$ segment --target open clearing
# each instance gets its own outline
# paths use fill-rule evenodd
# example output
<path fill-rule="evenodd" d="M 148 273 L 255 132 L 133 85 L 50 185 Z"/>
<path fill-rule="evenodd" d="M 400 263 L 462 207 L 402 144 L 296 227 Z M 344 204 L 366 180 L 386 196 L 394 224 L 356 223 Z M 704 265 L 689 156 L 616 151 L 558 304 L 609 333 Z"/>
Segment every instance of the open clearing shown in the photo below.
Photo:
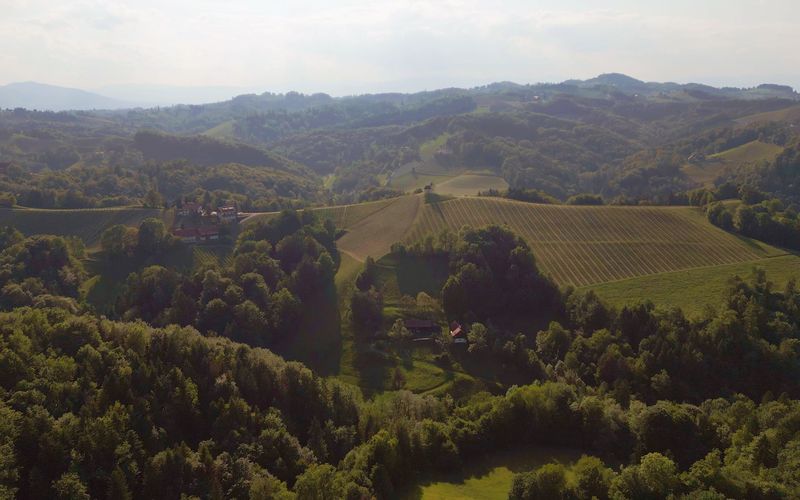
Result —
<path fill-rule="evenodd" d="M 786 253 L 768 245 L 730 234 L 708 223 L 699 210 L 687 207 L 660 207 L 576 206 L 531 204 L 495 198 L 459 198 L 424 206 L 406 241 L 416 241 L 447 228 L 456 230 L 465 225 L 479 227 L 491 224 L 505 224 L 527 241 L 532 248 L 541 268 L 560 285 L 583 286 L 684 269 L 753 261 Z"/>
<path fill-rule="evenodd" d="M 755 140 L 742 145 L 710 156 L 704 161 L 700 163 L 693 163 L 685 165 L 682 170 L 689 178 L 698 183 L 707 186 L 712 186 L 715 180 L 726 170 L 750 164 L 757 164 L 763 161 L 773 161 L 783 150 L 782 146 Z"/>
<path fill-rule="evenodd" d="M 91 248 L 97 245 L 104 230 L 113 225 L 121 224 L 133 226 L 138 225 L 144 218 L 153 217 L 167 219 L 173 212 L 156 209 L 132 208 L 109 208 L 105 209 L 0 209 L 0 226 L 12 225 L 25 235 L 42 234 L 51 234 L 61 236 L 76 236 L 82 239 L 87 247 Z"/>
<path fill-rule="evenodd" d="M 615 282 L 594 285 L 590 287 L 603 299 L 609 303 L 618 307 L 635 302 L 644 297 L 659 305 L 667 307 L 679 307 L 690 316 L 700 315 L 707 306 L 715 307 L 719 305 L 730 278 L 737 275 L 745 279 L 749 278 L 755 268 L 761 268 L 765 270 L 768 280 L 774 283 L 776 289 L 783 289 L 791 278 L 800 281 L 800 257 L 791 254 L 777 257 L 720 266 L 692 269 L 639 277 Z"/>
<path fill-rule="evenodd" d="M 509 186 L 507 182 L 500 177 L 492 175 L 474 174 L 463 174 L 445 181 L 439 184 L 434 184 L 434 191 L 439 194 L 455 196 L 472 196 L 476 195 L 480 192 L 492 189 L 499 191 L 507 190 Z"/>
<path fill-rule="evenodd" d="M 494 453 L 477 460 L 469 461 L 464 467 L 464 473 L 447 477 L 437 481 L 420 484 L 404 497 L 408 500 L 438 500 L 507 499 L 510 491 L 515 473 L 527 472 L 548 463 L 557 462 L 567 465 L 576 462 L 581 456 L 581 451 L 562 448 L 540 447 L 531 447 Z"/>
<path fill-rule="evenodd" d="M 403 240 L 414 223 L 423 197 L 414 195 L 396 198 L 383 208 L 364 218 L 347 228 L 347 232 L 337 241 L 337 245 L 340 250 L 362 261 L 369 256 L 377 259 L 388 253 L 392 244 Z"/>

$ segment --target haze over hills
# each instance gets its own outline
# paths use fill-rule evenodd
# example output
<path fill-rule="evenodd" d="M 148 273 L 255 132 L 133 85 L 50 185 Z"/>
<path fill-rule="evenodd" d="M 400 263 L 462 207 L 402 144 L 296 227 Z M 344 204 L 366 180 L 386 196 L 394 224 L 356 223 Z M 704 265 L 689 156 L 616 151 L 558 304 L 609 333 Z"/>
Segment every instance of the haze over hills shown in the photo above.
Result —
<path fill-rule="evenodd" d="M 98 94 L 78 89 L 50 85 L 34 82 L 13 83 L 0 87 L 0 108 L 22 108 L 45 111 L 85 110 L 98 109 L 117 109 L 134 107 L 133 103 L 115 99 Z"/>
<path fill-rule="evenodd" d="M 188 104 L 195 105 L 206 104 L 255 106 L 262 111 L 269 109 L 294 109 L 300 103 L 285 98 L 300 95 L 294 92 L 283 94 L 259 91 L 256 87 L 228 86 L 176 86 L 148 84 L 136 85 L 107 85 L 92 91 L 33 82 L 19 82 L 0 87 L 0 108 L 22 108 L 47 111 L 82 110 L 111 110 Z M 646 82 L 618 73 L 608 73 L 586 80 L 569 80 L 559 83 L 522 84 L 511 82 L 497 82 L 471 89 L 450 88 L 412 93 L 379 93 L 356 96 L 331 97 L 327 94 L 312 94 L 316 102 L 303 101 L 302 107 L 338 100 L 348 100 L 356 97 L 372 101 L 393 102 L 407 101 L 412 96 L 459 95 L 503 91 L 523 91 L 527 93 L 566 92 L 589 97 L 602 97 L 609 93 L 624 95 L 658 97 L 674 101 L 689 101 L 699 99 L 754 99 L 773 98 L 800 99 L 800 95 L 790 86 L 774 84 L 763 84 L 752 88 L 716 87 L 698 83 Z"/>

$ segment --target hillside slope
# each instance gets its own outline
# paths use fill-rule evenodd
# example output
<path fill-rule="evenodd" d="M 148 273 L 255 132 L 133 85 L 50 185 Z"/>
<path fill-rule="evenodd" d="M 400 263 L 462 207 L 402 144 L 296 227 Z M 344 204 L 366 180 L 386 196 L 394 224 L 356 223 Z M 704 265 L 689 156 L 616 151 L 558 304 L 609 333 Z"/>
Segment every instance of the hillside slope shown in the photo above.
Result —
<path fill-rule="evenodd" d="M 11 225 L 26 235 L 41 234 L 51 234 L 61 236 L 76 236 L 82 239 L 85 245 L 90 248 L 98 244 L 103 231 L 113 225 L 121 224 L 133 226 L 139 224 L 144 218 L 155 217 L 168 219 L 173 213 L 156 209 L 132 208 L 109 208 L 107 209 L 79 209 L 71 210 L 67 209 L 53 210 L 25 209 L 0 209 L 0 226 Z"/>
<path fill-rule="evenodd" d="M 562 285 L 582 286 L 683 269 L 751 261 L 785 253 L 765 244 L 737 237 L 713 226 L 695 209 L 683 207 L 597 207 L 530 204 L 493 198 L 461 198 L 424 206 L 406 241 L 416 241 L 447 228 L 457 230 L 464 225 L 479 227 L 489 224 L 506 224 L 530 244 L 542 269 Z"/>

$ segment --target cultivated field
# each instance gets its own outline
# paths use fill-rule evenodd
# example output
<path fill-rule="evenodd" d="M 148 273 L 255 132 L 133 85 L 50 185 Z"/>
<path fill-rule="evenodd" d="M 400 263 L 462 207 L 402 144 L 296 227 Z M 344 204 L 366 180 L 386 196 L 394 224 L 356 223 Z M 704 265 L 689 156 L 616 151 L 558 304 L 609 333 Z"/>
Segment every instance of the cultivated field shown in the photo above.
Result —
<path fill-rule="evenodd" d="M 0 209 L 0 226 L 12 225 L 25 235 L 42 234 L 52 234 L 62 236 L 76 236 L 82 239 L 87 247 L 92 247 L 98 244 L 103 231 L 112 225 L 121 224 L 134 226 L 139 224 L 143 219 L 150 217 L 167 218 L 170 213 L 157 209 L 129 208 L 110 208 L 104 209 L 45 210 L 41 209 Z"/>
<path fill-rule="evenodd" d="M 583 286 L 684 269 L 752 261 L 785 253 L 767 245 L 732 235 L 709 224 L 698 210 L 685 207 L 597 207 L 530 204 L 494 198 L 459 198 L 439 203 L 425 205 L 406 241 L 418 240 L 429 234 L 436 234 L 445 228 L 456 230 L 465 225 L 479 227 L 491 224 L 506 224 L 530 244 L 541 268 L 561 285 Z"/>
<path fill-rule="evenodd" d="M 368 255 L 377 259 L 388 253 L 392 244 L 403 241 L 414 223 L 423 197 L 414 195 L 392 199 L 385 207 L 363 218 L 356 223 L 346 227 L 347 231 L 337 242 L 338 248 L 359 260 L 365 260 Z"/>
<path fill-rule="evenodd" d="M 690 179 L 701 184 L 711 186 L 716 178 L 728 169 L 750 164 L 757 164 L 763 161 L 772 161 L 784 150 L 781 146 L 756 140 L 728 150 L 709 156 L 704 162 L 685 165 L 682 170 Z"/>

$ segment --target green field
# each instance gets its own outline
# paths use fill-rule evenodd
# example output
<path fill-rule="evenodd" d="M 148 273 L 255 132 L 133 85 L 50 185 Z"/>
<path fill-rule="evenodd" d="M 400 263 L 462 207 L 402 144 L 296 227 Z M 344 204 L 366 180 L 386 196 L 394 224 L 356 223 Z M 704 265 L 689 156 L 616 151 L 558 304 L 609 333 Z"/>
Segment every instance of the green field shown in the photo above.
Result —
<path fill-rule="evenodd" d="M 713 186 L 714 181 L 724 172 L 730 169 L 750 164 L 757 164 L 764 161 L 772 161 L 784 150 L 781 146 L 756 140 L 728 150 L 707 157 L 705 161 L 686 165 L 681 169 L 689 178 L 698 183 L 708 186 Z"/>
<path fill-rule="evenodd" d="M 541 268 L 559 284 L 581 286 L 685 269 L 720 265 L 757 260 L 786 253 L 767 245 L 730 234 L 708 223 L 700 211 L 687 207 L 643 207 L 539 205 L 494 198 L 460 198 L 424 206 L 407 241 L 417 241 L 429 234 L 435 234 L 446 228 L 457 230 L 464 225 L 479 227 L 491 224 L 506 224 L 530 244 Z"/>
<path fill-rule="evenodd" d="M 168 228 L 171 224 L 169 220 L 172 216 L 172 211 L 164 211 L 157 209 L 131 208 L 109 208 L 105 209 L 60 209 L 56 210 L 34 209 L 0 209 L 0 226 L 7 225 L 12 225 L 25 235 L 42 234 L 50 234 L 62 236 L 76 236 L 82 239 L 87 247 L 91 248 L 97 245 L 104 230 L 113 225 L 120 224 L 135 226 L 139 224 L 142 220 L 148 217 L 158 217 L 164 219 Z"/>
<path fill-rule="evenodd" d="M 493 189 L 499 191 L 503 191 L 509 188 L 508 183 L 500 177 L 494 175 L 465 173 L 434 185 L 434 191 L 439 194 L 454 196 L 475 196 L 481 192 Z"/>
<path fill-rule="evenodd" d="M 773 282 L 778 289 L 782 289 L 791 279 L 800 280 L 800 257 L 792 254 L 755 261 L 665 273 L 600 284 L 587 287 L 597 292 L 600 297 L 615 306 L 621 306 L 645 298 L 652 300 L 655 304 L 670 307 L 679 307 L 689 315 L 700 315 L 706 307 L 719 305 L 730 277 L 737 275 L 743 278 L 748 278 L 756 267 L 764 269 L 769 280 Z"/>
<path fill-rule="evenodd" d="M 526 472 L 548 463 L 557 462 L 567 465 L 572 464 L 580 458 L 581 452 L 577 450 L 545 447 L 533 447 L 525 449 L 519 449 L 491 454 L 466 464 L 462 473 L 421 483 L 404 496 L 407 500 L 478 500 L 507 499 L 515 473 Z"/>

